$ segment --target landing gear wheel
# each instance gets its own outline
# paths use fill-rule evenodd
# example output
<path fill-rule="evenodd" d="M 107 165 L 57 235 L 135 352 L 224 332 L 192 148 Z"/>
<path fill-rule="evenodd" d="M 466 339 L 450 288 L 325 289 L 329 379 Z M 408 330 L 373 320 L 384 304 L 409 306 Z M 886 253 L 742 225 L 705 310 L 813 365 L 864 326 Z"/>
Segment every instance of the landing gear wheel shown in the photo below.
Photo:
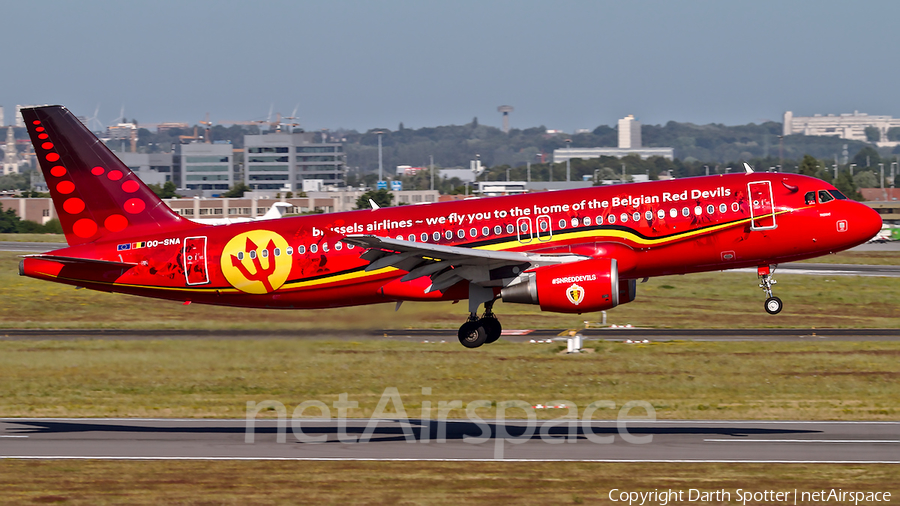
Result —
<path fill-rule="evenodd" d="M 469 321 L 465 323 L 459 328 L 458 337 L 461 344 L 468 348 L 476 348 L 482 346 L 487 341 L 487 334 L 481 320 L 477 321 Z"/>
<path fill-rule="evenodd" d="M 783 308 L 783 304 L 780 298 L 772 296 L 768 298 L 765 303 L 765 309 L 767 313 L 774 315 L 779 313 Z"/>
<path fill-rule="evenodd" d="M 495 342 L 500 338 L 502 331 L 501 323 L 494 317 L 484 317 L 480 322 L 486 333 L 487 337 L 485 342 L 488 344 Z"/>

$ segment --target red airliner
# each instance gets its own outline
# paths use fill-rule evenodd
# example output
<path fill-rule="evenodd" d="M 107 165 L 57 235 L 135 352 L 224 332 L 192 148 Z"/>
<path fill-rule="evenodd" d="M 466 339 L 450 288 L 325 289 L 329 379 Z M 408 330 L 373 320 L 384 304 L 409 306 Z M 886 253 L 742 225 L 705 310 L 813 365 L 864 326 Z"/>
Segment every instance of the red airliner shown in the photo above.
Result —
<path fill-rule="evenodd" d="M 741 173 L 431 204 L 355 211 L 213 226 L 191 222 L 171 210 L 63 106 L 23 108 L 22 112 L 69 247 L 24 258 L 20 264 L 21 275 L 104 291 L 215 305 L 283 309 L 327 308 L 387 302 L 469 300 L 469 317 L 459 330 L 459 341 L 470 349 L 498 340 L 502 327 L 492 310 L 496 300 L 537 305 L 544 311 L 579 313 L 605 310 L 634 300 L 638 278 L 757 266 L 767 312 L 777 314 L 783 302 L 772 294 L 771 266 L 843 250 L 867 241 L 881 229 L 882 220 L 875 210 L 847 198 L 825 181 L 794 174 L 753 172 L 747 164 Z"/>

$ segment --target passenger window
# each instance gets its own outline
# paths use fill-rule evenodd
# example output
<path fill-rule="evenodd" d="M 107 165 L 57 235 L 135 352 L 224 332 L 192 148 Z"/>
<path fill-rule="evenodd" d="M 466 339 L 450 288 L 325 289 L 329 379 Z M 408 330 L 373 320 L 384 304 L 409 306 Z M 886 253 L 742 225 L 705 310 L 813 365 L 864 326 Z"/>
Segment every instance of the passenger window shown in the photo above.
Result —
<path fill-rule="evenodd" d="M 309 249 L 311 253 L 317 253 L 318 249 L 318 248 L 317 244 L 311 244 L 310 248 Z"/>
<path fill-rule="evenodd" d="M 464 239 L 465 237 L 465 232 L 462 228 L 457 231 L 457 235 L 458 239 Z"/>
<path fill-rule="evenodd" d="M 515 232 L 515 227 L 511 224 L 507 224 L 506 227 L 506 232 L 509 234 L 511 234 Z"/>
<path fill-rule="evenodd" d="M 440 241 L 441 236 L 440 232 L 435 231 L 432 235 L 433 240 L 436 242 Z"/>
<path fill-rule="evenodd" d="M 620 216 L 620 220 L 622 223 L 626 223 L 628 220 L 628 214 L 626 213 L 622 213 Z"/>
<path fill-rule="evenodd" d="M 501 235 L 503 230 L 501 226 L 497 225 L 494 228 L 494 234 L 497 235 Z"/>
<path fill-rule="evenodd" d="M 670 217 L 672 218 L 676 218 L 678 213 L 677 210 L 678 209 L 673 208 L 671 209 L 670 210 Z"/>
<path fill-rule="evenodd" d="M 409 242 L 416 242 L 415 234 L 409 234 L 408 239 Z"/>
<path fill-rule="evenodd" d="M 469 232 L 470 236 L 471 237 L 473 238 L 477 236 L 477 231 L 475 228 L 471 228 Z"/>
<path fill-rule="evenodd" d="M 339 241 L 335 243 L 335 250 L 337 251 L 341 251 L 343 247 L 342 242 Z M 276 252 L 277 254 L 277 251 Z"/>
<path fill-rule="evenodd" d="M 816 203 L 815 192 L 811 191 L 806 193 L 804 198 L 806 206 L 807 205 L 812 205 Z"/>
<path fill-rule="evenodd" d="M 486 226 L 482 228 L 482 235 L 485 236 L 489 236 L 490 232 L 490 231 L 489 227 L 486 227 Z"/>
<path fill-rule="evenodd" d="M 821 203 L 825 203 L 835 199 L 834 198 L 829 192 L 824 190 L 820 190 L 818 193 L 819 202 Z"/>
<path fill-rule="evenodd" d="M 420 234 L 420 238 L 421 242 L 427 242 L 428 238 L 428 234 L 423 232 L 423 233 Z"/>
<path fill-rule="evenodd" d="M 608 222 L 609 224 L 613 224 L 616 223 L 616 219 L 615 215 L 611 214 L 608 218 Z"/>

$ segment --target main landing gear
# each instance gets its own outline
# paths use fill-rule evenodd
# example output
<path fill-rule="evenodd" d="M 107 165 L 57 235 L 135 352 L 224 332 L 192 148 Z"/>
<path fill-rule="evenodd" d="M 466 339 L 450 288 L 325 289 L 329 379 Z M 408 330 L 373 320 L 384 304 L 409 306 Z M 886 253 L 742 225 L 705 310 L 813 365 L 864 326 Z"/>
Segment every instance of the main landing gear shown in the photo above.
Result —
<path fill-rule="evenodd" d="M 779 313 L 783 308 L 783 304 L 780 298 L 773 296 L 772 287 L 776 282 L 772 277 L 771 270 L 769 265 L 758 266 L 758 275 L 760 282 L 759 287 L 763 289 L 767 296 L 764 307 L 767 313 L 774 315 Z"/>
<path fill-rule="evenodd" d="M 486 344 L 492 343 L 499 339 L 502 331 L 502 326 L 492 311 L 493 304 L 497 300 L 492 289 L 470 284 L 469 308 L 470 312 L 468 319 L 459 329 L 458 336 L 460 343 L 467 348 L 476 348 Z M 477 315 L 477 309 L 483 301 L 486 310 L 480 319 Z"/>

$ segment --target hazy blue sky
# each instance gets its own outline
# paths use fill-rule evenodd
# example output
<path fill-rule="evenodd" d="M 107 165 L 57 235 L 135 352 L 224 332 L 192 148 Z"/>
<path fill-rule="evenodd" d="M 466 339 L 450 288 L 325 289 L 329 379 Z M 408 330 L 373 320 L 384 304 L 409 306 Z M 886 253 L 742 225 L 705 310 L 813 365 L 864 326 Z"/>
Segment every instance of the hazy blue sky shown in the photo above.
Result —
<path fill-rule="evenodd" d="M 213 120 L 265 119 L 271 105 L 286 116 L 296 107 L 303 128 L 396 128 L 400 122 L 411 128 L 466 123 L 476 116 L 482 124 L 500 125 L 499 105 L 512 104 L 511 125 L 517 127 L 545 126 L 570 131 L 610 123 L 627 114 L 634 114 L 646 125 L 677 121 L 735 124 L 780 119 L 786 109 L 800 115 L 852 112 L 900 116 L 900 60 L 900 2 L 798 1 L 415 1 L 383 0 L 364 2 L 338 1 L 109 1 L 5 0 L 0 3 L 3 49 L 0 100 L 10 121 L 15 104 L 47 103 L 67 105 L 75 114 L 91 116 L 99 103 L 101 121 L 110 123 L 124 104 L 126 117 L 144 122 L 183 121 L 195 124 L 209 111 Z"/>

